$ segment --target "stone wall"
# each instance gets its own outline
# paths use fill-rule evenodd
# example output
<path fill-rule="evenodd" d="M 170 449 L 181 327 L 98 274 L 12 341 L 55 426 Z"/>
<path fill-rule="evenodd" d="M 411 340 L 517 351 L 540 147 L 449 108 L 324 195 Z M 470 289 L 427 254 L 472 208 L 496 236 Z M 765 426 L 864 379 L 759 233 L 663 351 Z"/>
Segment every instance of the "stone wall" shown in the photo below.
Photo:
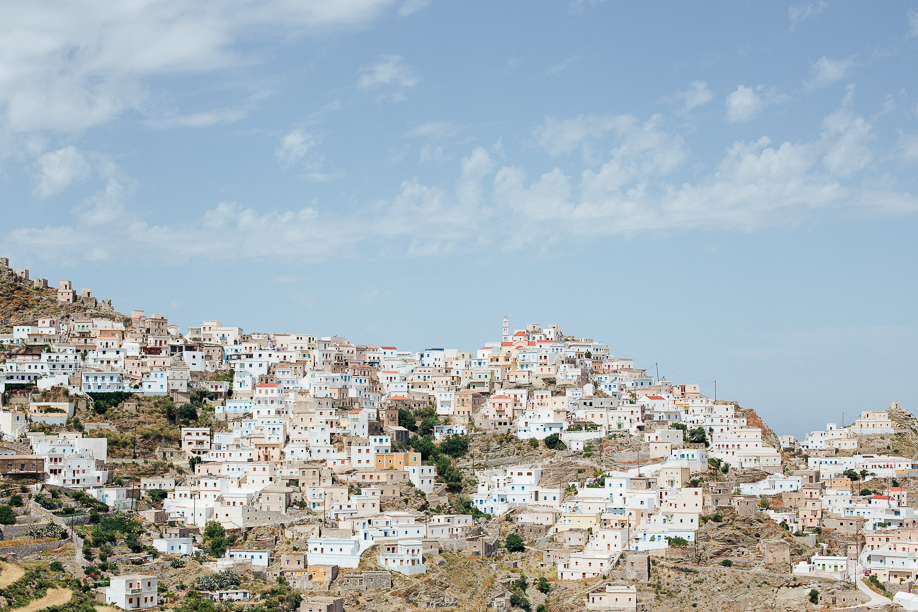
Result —
<path fill-rule="evenodd" d="M 371 589 L 390 589 L 392 585 L 391 573 L 382 571 L 378 572 L 370 571 L 365 571 L 360 573 L 345 574 L 339 577 L 338 586 L 339 590 L 358 590 L 365 591 Z"/>
<path fill-rule="evenodd" d="M 264 526 L 292 525 L 296 519 L 283 513 L 260 510 L 252 507 L 244 507 L 242 514 L 243 523 L 245 527 Z"/>
<path fill-rule="evenodd" d="M 0 539 L 11 539 L 28 535 L 30 527 L 34 527 L 34 522 L 33 524 L 7 525 L 0 528 Z"/>
<path fill-rule="evenodd" d="M 40 542 L 21 546 L 11 547 L 0 547 L 0 555 L 6 555 L 17 558 L 21 558 L 43 552 L 60 548 L 69 542 L 70 538 L 46 542 Z"/>

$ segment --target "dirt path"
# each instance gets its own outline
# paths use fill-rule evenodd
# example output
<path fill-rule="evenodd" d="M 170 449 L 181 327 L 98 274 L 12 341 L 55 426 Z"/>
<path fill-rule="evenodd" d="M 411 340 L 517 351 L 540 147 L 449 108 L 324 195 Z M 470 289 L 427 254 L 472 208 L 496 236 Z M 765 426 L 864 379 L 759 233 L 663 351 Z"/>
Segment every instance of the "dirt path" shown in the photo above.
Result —
<path fill-rule="evenodd" d="M 0 573 L 0 588 L 4 588 L 9 586 L 21 578 L 25 572 L 23 568 L 17 564 L 7 563 L 2 563 L 2 573 Z"/>
<path fill-rule="evenodd" d="M 66 603 L 71 599 L 73 594 L 69 589 L 56 588 L 54 589 L 48 589 L 46 595 L 40 599 L 31 602 L 26 606 L 9 611 L 11 612 L 36 612 L 48 607 L 61 605 Z"/>

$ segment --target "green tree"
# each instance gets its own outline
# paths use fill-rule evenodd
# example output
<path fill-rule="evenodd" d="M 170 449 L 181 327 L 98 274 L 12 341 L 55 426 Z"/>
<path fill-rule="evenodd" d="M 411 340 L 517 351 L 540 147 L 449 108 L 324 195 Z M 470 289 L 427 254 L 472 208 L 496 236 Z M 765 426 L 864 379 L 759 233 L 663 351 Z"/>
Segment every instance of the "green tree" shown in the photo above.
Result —
<path fill-rule="evenodd" d="M 10 497 L 9 504 L 12 507 L 20 507 L 24 506 L 22 497 L 18 494 L 14 494 Z"/>
<path fill-rule="evenodd" d="M 16 524 L 16 515 L 12 508 L 8 505 L 0 505 L 0 524 L 5 525 L 12 525 Z"/>
<path fill-rule="evenodd" d="M 162 503 L 167 496 L 168 492 L 164 490 L 160 489 L 153 489 L 146 491 L 147 494 L 153 502 L 158 503 Z"/>
<path fill-rule="evenodd" d="M 707 447 L 709 444 L 706 433 L 703 427 L 699 427 L 694 429 L 693 429 L 688 432 L 688 442 L 698 444 L 703 444 Z"/>
<path fill-rule="evenodd" d="M 732 567 L 733 563 L 731 560 L 727 559 L 720 561 L 720 565 L 724 567 Z"/>
<path fill-rule="evenodd" d="M 409 443 L 409 447 L 416 452 L 420 452 L 423 460 L 427 460 L 431 458 L 435 459 L 439 456 L 440 450 L 438 446 L 428 437 L 415 436 L 410 439 Z"/>
<path fill-rule="evenodd" d="M 184 404 L 176 409 L 176 421 L 180 424 L 187 424 L 198 420 L 198 412 L 196 408 L 193 404 Z"/>
<path fill-rule="evenodd" d="M 398 411 L 398 424 L 412 432 L 417 430 L 417 425 L 415 416 L 408 410 L 401 407 Z"/>
<path fill-rule="evenodd" d="M 451 435 L 446 438 L 439 446 L 441 452 L 451 457 L 457 458 L 463 456 L 467 453 L 469 446 L 469 439 L 464 436 Z"/>
<path fill-rule="evenodd" d="M 669 537 L 671 536 L 666 536 L 666 540 L 669 547 L 676 548 L 686 548 L 689 544 L 688 540 L 679 536 Z"/>
<path fill-rule="evenodd" d="M 561 441 L 560 436 L 557 432 L 548 436 L 544 440 L 544 442 L 548 448 L 553 450 L 557 448 L 566 448 Z"/>
<path fill-rule="evenodd" d="M 507 535 L 505 542 L 505 547 L 508 552 L 523 552 L 525 549 L 525 545 L 522 537 L 516 534 L 511 533 Z"/>
<path fill-rule="evenodd" d="M 858 481 L 860 478 L 857 472 L 850 468 L 843 471 L 843 475 L 848 478 L 852 481 Z"/>
<path fill-rule="evenodd" d="M 536 610 L 536 612 L 548 612 L 548 608 L 543 604 L 539 604 L 539 605 Z"/>
<path fill-rule="evenodd" d="M 549 594 L 551 587 L 547 579 L 543 576 L 538 578 L 537 585 L 537 590 L 544 594 Z"/>
<path fill-rule="evenodd" d="M 808 597 L 810 602 L 814 604 L 818 604 L 819 600 L 819 592 L 815 589 L 813 589 L 809 592 Z"/>
<path fill-rule="evenodd" d="M 209 547 L 211 555 L 218 558 L 223 556 L 227 549 L 226 532 L 225 528 L 216 521 L 211 520 L 206 523 L 204 535 L 204 541 Z"/>
<path fill-rule="evenodd" d="M 421 436 L 428 436 L 432 434 L 435 426 L 439 424 L 439 419 L 435 416 L 428 416 L 423 418 L 419 427 L 418 428 L 418 434 Z"/>
<path fill-rule="evenodd" d="M 512 607 L 516 608 L 520 608 L 526 612 L 530 612 L 531 608 L 530 602 L 526 597 L 522 595 L 517 593 L 513 593 L 510 597 L 510 602 Z"/>
<path fill-rule="evenodd" d="M 449 491 L 454 492 L 460 492 L 462 489 L 462 475 L 460 470 L 453 465 L 448 457 L 444 456 L 440 456 L 437 460 L 435 466 L 440 481 L 446 484 Z"/>

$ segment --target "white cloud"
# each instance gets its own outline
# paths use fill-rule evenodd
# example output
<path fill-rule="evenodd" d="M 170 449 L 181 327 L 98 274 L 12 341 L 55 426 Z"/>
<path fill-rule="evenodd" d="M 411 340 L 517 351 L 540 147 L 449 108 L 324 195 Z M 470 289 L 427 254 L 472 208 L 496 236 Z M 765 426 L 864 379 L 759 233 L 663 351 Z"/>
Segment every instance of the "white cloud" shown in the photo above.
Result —
<path fill-rule="evenodd" d="M 709 89 L 706 82 L 701 80 L 697 80 L 692 83 L 687 91 L 683 92 L 679 92 L 678 97 L 685 101 L 685 110 L 690 110 L 707 103 L 713 99 L 713 94 Z"/>
<path fill-rule="evenodd" d="M 824 0 L 817 2 L 811 2 L 790 6 L 788 10 L 788 15 L 790 22 L 790 30 L 795 29 L 798 24 L 822 13 L 828 7 L 828 3 Z"/>
<path fill-rule="evenodd" d="M 395 90 L 391 97 L 397 100 L 404 99 L 404 90 L 415 86 L 421 79 L 417 76 L 412 67 L 406 64 L 400 55 L 386 55 L 381 58 L 379 62 L 361 69 L 357 84 L 358 88 L 366 90 L 373 90 L 383 88 Z"/>
<path fill-rule="evenodd" d="M 918 36 L 918 10 L 911 8 L 907 14 L 910 34 L 913 36 Z"/>
<path fill-rule="evenodd" d="M 846 77 L 850 69 L 854 63 L 853 57 L 843 60 L 831 60 L 824 56 L 811 63 L 811 79 L 806 83 L 806 87 L 811 90 L 816 89 L 840 80 Z"/>
<path fill-rule="evenodd" d="M 145 124 L 154 129 L 167 129 L 177 127 L 206 128 L 221 124 L 233 123 L 242 119 L 248 115 L 247 109 L 227 109 L 207 111 L 146 120 Z"/>
<path fill-rule="evenodd" d="M 918 214 L 918 198 L 885 181 L 863 176 L 874 158 L 868 146 L 873 137 L 871 125 L 851 111 L 853 90 L 849 90 L 841 108 L 823 119 L 821 137 L 811 142 L 773 144 L 767 137 L 733 142 L 711 172 L 699 175 L 682 138 L 665 129 L 656 116 L 644 122 L 630 115 L 548 119 L 538 130 L 559 131 L 559 138 L 545 140 L 544 147 L 556 154 L 573 151 L 591 136 L 588 129 L 600 129 L 613 143 L 600 166 L 569 175 L 560 168 L 547 169 L 530 182 L 521 166 L 498 167 L 488 151 L 480 146 L 462 159 L 454 188 L 423 184 L 417 179 L 404 180 L 393 196 L 354 208 L 321 210 L 314 201 L 292 210 L 264 212 L 223 201 L 200 217 L 155 224 L 145 220 L 146 211 L 130 205 L 134 185 L 128 180 L 110 177 L 104 189 L 74 210 L 71 224 L 17 229 L 0 236 L 0 251 L 14 255 L 69 263 L 113 257 L 178 264 L 198 260 L 232 262 L 242 259 L 295 257 L 308 263 L 372 253 L 388 256 L 431 256 L 483 248 L 544 249 L 556 244 L 588 244 L 612 236 L 667 235 L 696 231 L 750 231 L 773 226 L 789 227 L 844 215 L 875 218 Z M 902 153 L 914 157 L 912 141 L 903 136 Z"/>
<path fill-rule="evenodd" d="M 233 45 L 256 28 L 280 36 L 293 36 L 318 30 L 364 23 L 376 17 L 391 0 L 265 0 L 257 3 L 244 0 L 204 0 L 192 3 L 169 0 L 142 0 L 111 4 L 76 0 L 52 8 L 25 0 L 6 1 L 0 10 L 5 32 L 0 42 L 0 128 L 16 133 L 36 130 L 79 131 L 109 121 L 128 108 L 156 119 L 156 99 L 147 88 L 147 81 L 164 76 L 206 73 L 251 64 L 258 56 L 240 56 Z"/>
<path fill-rule="evenodd" d="M 603 115 L 581 115 L 572 119 L 561 119 L 551 116 L 547 116 L 542 124 L 536 127 L 533 134 L 537 142 L 537 146 L 552 156 L 568 154 L 579 148 L 583 143 L 589 140 L 603 137 L 610 131 L 618 127 L 623 127 L 634 122 L 635 118 L 628 115 L 615 116 Z"/>
<path fill-rule="evenodd" d="M 402 16 L 407 16 L 425 8 L 431 4 L 431 0 L 405 0 L 399 9 L 398 13 Z"/>
<path fill-rule="evenodd" d="M 550 76 L 565 71 L 575 64 L 579 60 L 583 57 L 578 55 L 569 57 L 553 65 L 546 71 L 545 76 Z"/>
<path fill-rule="evenodd" d="M 36 193 L 41 197 L 47 197 L 60 192 L 74 182 L 84 180 L 89 177 L 92 169 L 83 154 L 72 145 L 40 155 L 37 160 L 41 170 L 36 189 Z"/>
<path fill-rule="evenodd" d="M 759 113 L 766 105 L 765 101 L 759 96 L 753 88 L 740 85 L 737 90 L 729 94 L 726 99 L 727 113 L 727 119 L 730 123 L 747 121 Z"/>
<path fill-rule="evenodd" d="M 872 153 L 866 144 L 874 138 L 871 124 L 861 117 L 856 117 L 851 107 L 853 101 L 855 89 L 854 85 L 849 85 L 842 101 L 842 107 L 824 118 L 821 139 L 822 146 L 826 151 L 822 161 L 827 170 L 836 176 L 847 177 L 867 167 L 873 159 Z"/>
<path fill-rule="evenodd" d="M 918 163 L 918 135 L 912 134 L 903 134 L 900 138 L 897 148 L 899 158 L 903 161 L 910 163 Z"/>
<path fill-rule="evenodd" d="M 444 121 L 440 122 L 426 122 L 417 126 L 401 135 L 406 138 L 434 138 L 439 139 L 448 138 L 452 138 L 458 135 L 460 129 L 453 121 Z"/>
<path fill-rule="evenodd" d="M 280 144 L 275 151 L 275 155 L 282 166 L 289 167 L 303 159 L 310 150 L 318 144 L 318 139 L 313 135 L 299 128 L 293 130 L 281 139 Z"/>

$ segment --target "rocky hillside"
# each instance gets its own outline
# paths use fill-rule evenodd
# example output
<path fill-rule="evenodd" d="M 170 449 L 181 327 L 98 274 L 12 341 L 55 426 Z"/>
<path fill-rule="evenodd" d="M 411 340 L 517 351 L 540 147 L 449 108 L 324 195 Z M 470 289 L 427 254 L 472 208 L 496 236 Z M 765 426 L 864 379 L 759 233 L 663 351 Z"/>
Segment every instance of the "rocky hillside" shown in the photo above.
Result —
<path fill-rule="evenodd" d="M 123 315 L 113 311 L 87 307 L 81 304 L 65 304 L 57 302 L 56 289 L 34 287 L 31 281 L 26 281 L 18 277 L 11 269 L 0 267 L 0 333 L 9 333 L 14 326 L 34 323 L 39 317 L 48 316 L 57 318 L 68 317 L 79 314 L 88 314 L 104 316 L 111 318 L 127 318 Z"/>

